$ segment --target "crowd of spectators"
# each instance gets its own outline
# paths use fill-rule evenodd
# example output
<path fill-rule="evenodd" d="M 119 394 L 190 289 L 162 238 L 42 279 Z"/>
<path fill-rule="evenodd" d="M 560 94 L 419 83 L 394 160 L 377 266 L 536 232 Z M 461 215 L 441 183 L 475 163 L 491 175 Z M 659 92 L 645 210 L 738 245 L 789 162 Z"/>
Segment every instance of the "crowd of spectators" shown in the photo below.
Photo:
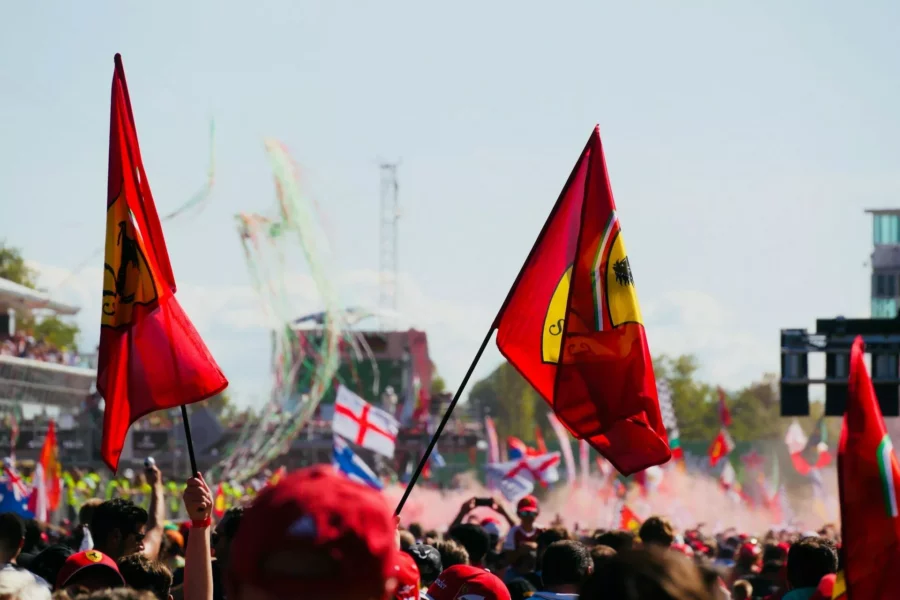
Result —
<path fill-rule="evenodd" d="M 36 338 L 27 332 L 17 332 L 13 335 L 5 337 L 0 345 L 0 355 L 11 356 L 70 366 L 78 366 L 81 362 L 80 357 L 73 349 L 59 348 L 40 338 Z"/>

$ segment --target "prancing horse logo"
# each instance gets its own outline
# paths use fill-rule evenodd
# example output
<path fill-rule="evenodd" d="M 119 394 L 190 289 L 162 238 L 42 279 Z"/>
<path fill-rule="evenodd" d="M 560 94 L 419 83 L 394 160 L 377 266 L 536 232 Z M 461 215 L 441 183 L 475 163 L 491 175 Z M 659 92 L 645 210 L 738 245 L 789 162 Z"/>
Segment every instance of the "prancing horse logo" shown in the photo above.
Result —
<path fill-rule="evenodd" d="M 152 273 L 146 260 L 140 240 L 136 233 L 124 198 L 120 195 L 108 208 L 105 260 L 103 279 L 103 299 L 101 325 L 115 327 L 131 324 L 133 307 L 139 304 L 149 304 L 157 299 L 157 293 Z"/>

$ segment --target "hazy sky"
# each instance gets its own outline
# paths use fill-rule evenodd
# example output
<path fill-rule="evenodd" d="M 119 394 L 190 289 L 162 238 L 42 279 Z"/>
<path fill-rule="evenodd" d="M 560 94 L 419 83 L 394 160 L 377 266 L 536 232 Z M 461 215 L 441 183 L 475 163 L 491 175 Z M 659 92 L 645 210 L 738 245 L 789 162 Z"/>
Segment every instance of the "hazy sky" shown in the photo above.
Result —
<path fill-rule="evenodd" d="M 428 331 L 434 362 L 452 387 L 459 381 L 595 123 L 599 123 L 653 353 L 695 353 L 703 363 L 703 378 L 735 388 L 778 368 L 778 329 L 813 326 L 816 316 L 868 316 L 870 220 L 862 208 L 896 206 L 900 188 L 900 37 L 900 9 L 890 2 L 541 2 L 384 2 L 20 2 L 7 5 L 0 23 L 0 193 L 3 237 L 23 249 L 61 299 L 81 304 L 82 346 L 94 347 L 98 334 L 102 259 L 73 277 L 64 276 L 103 243 L 110 86 L 115 51 L 123 55 L 147 173 L 162 214 L 184 202 L 204 183 L 208 119 L 216 118 L 218 167 L 215 193 L 202 216 L 172 222 L 165 230 L 182 301 L 243 400 L 264 396 L 268 382 L 268 339 L 233 224 L 235 212 L 272 211 L 275 196 L 261 140 L 268 135 L 283 140 L 303 168 L 304 186 L 324 212 L 335 281 L 346 305 L 377 303 L 379 158 L 401 158 L 400 310 L 411 324 Z M 297 314 L 320 308 L 314 287 L 299 267 L 295 278 Z M 485 375 L 500 359 L 492 348 L 477 373 Z"/>

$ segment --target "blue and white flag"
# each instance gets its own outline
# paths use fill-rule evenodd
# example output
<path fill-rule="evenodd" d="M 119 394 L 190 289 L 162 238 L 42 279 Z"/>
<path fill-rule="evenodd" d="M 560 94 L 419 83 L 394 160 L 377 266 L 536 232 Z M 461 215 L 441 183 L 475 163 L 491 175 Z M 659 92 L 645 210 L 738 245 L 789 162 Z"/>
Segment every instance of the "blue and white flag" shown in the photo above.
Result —
<path fill-rule="evenodd" d="M 28 509 L 28 504 L 29 498 L 19 493 L 15 486 L 15 482 L 8 480 L 0 481 L 0 513 L 14 513 L 25 519 L 34 519 L 35 515 Z"/>
<path fill-rule="evenodd" d="M 338 436 L 334 436 L 333 455 L 333 464 L 335 468 L 353 480 L 379 490 L 383 488 L 382 482 L 365 462 L 357 455 L 353 451 L 344 439 Z"/>

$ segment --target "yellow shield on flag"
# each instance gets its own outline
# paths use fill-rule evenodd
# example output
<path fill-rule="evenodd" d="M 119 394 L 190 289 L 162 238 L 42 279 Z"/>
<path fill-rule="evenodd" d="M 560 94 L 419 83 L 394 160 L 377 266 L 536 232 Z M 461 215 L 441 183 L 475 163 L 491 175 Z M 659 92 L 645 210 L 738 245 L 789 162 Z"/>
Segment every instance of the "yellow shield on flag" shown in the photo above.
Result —
<path fill-rule="evenodd" d="M 105 259 L 103 281 L 102 326 L 117 327 L 130 324 L 134 306 L 141 304 L 149 304 L 157 300 L 158 296 L 153 276 L 145 257 L 140 239 L 135 230 L 127 204 L 122 194 L 107 208 Z"/>
<path fill-rule="evenodd" d="M 565 320 L 572 270 L 571 265 L 563 274 L 554 291 L 548 306 L 542 331 L 542 360 L 546 363 L 558 363 L 561 349 L 563 331 Z"/>
<path fill-rule="evenodd" d="M 621 231 L 617 229 L 606 260 L 606 273 L 603 279 L 604 283 L 606 303 L 610 320 L 612 327 L 617 327 L 626 323 L 632 323 L 643 324 L 641 311 L 639 305 L 633 278 Z"/>

